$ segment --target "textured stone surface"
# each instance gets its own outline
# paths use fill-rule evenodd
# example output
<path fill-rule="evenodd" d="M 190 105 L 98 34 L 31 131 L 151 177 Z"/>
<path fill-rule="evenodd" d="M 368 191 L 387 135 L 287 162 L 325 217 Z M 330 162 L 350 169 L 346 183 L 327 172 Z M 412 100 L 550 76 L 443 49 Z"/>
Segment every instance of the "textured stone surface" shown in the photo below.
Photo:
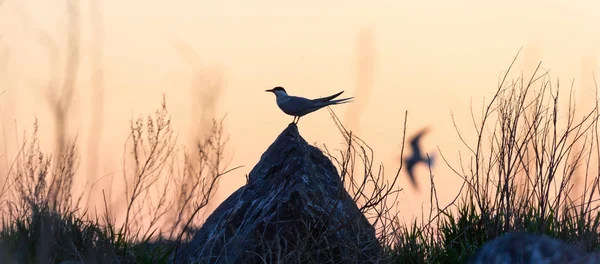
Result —
<path fill-rule="evenodd" d="M 290 124 L 278 137 L 266 151 L 248 176 L 248 182 L 231 195 L 210 215 L 204 225 L 199 229 L 180 256 L 182 260 L 192 260 L 196 263 L 360 263 L 376 262 L 381 256 L 382 250 L 375 237 L 374 230 L 343 187 L 338 172 L 332 163 L 318 148 L 311 146 L 301 137 L 295 124 Z"/>
<path fill-rule="evenodd" d="M 512 232 L 498 237 L 495 239 L 486 243 L 481 248 L 469 261 L 470 264 L 480 264 L 487 263 L 491 264 L 528 263 L 552 264 L 565 263 L 577 264 L 592 263 L 600 263 L 600 253 L 587 253 L 581 248 L 553 238 L 543 235 L 537 235 L 520 232 Z"/>

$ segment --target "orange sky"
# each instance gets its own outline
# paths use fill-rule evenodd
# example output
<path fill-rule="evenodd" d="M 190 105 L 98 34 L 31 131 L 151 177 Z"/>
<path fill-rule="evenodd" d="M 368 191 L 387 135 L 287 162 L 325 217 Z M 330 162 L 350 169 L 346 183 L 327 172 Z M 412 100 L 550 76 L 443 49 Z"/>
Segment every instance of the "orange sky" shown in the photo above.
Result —
<path fill-rule="evenodd" d="M 225 124 L 230 137 L 229 154 L 233 155 L 232 166 L 246 166 L 224 177 L 217 200 L 222 200 L 239 187 L 262 153 L 293 118 L 277 110 L 274 97 L 263 90 L 282 85 L 291 94 L 312 97 L 329 95 L 344 89 L 347 96 L 357 96 L 354 103 L 333 107 L 339 117 L 345 117 L 346 110 L 359 114 L 359 120 L 349 120 L 362 138 L 374 148 L 377 161 L 385 164 L 390 172 L 397 164 L 404 111 L 409 110 L 408 132 L 412 133 L 426 125 L 432 129 L 423 142 L 426 151 L 436 151 L 438 146 L 450 158 L 463 149 L 451 123 L 450 112 L 456 113 L 459 125 L 470 130 L 469 104 L 481 105 L 482 99 L 493 92 L 500 76 L 519 49 L 523 48 L 515 69 L 529 74 L 541 59 L 554 77 L 569 83 L 573 78 L 578 92 L 591 89 L 591 74 L 597 70 L 600 41 L 600 4 L 595 1 L 504 1 L 500 3 L 485 3 L 478 1 L 297 1 L 179 1 L 175 2 L 133 0 L 125 1 L 98 1 L 104 24 L 105 43 L 102 56 L 105 76 L 104 107 L 101 153 L 98 162 L 101 176 L 121 170 L 123 149 L 129 119 L 150 113 L 159 106 L 160 95 L 165 92 L 181 144 L 189 143 L 194 127 L 202 117 L 199 94 L 192 92 L 192 85 L 217 79 L 222 89 L 210 98 L 219 99 L 208 115 L 227 116 Z M 55 1 L 4 1 L 0 9 L 0 88 L 6 92 L 0 96 L 4 136 L 8 143 L 3 143 L 8 157 L 15 155 L 14 137 L 31 128 L 34 116 L 40 119 L 42 146 L 48 150 L 52 143 L 53 123 L 40 88 L 49 78 L 48 50 L 37 41 L 39 32 L 48 32 L 62 48 L 66 23 L 64 6 Z M 92 99 L 90 95 L 92 48 L 97 33 L 90 21 L 90 1 L 81 1 L 82 59 L 71 118 L 70 133 L 78 134 L 84 150 L 90 128 Z M 310 143 L 340 146 L 342 140 L 326 110 L 302 118 L 299 126 L 303 137 Z M 445 201 L 455 195 L 460 180 L 441 161 L 434 169 L 440 197 Z M 417 193 L 408 188 L 400 197 L 400 209 L 407 218 L 420 214 L 422 203 L 428 201 L 428 191 Z M 357 73 L 361 56 L 372 66 L 364 68 L 363 75 Z M 185 44 L 198 55 L 192 60 L 191 52 L 181 52 Z M 66 53 L 63 49 L 57 56 L 63 61 Z M 410 187 L 404 176 L 399 184 Z M 84 171 L 86 162 L 84 156 L 80 168 Z"/>

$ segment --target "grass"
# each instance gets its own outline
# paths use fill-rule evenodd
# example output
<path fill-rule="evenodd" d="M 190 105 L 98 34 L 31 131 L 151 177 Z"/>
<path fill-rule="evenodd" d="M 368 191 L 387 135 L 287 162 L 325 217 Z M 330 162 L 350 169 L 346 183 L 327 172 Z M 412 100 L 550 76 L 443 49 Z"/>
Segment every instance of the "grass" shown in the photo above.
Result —
<path fill-rule="evenodd" d="M 458 153 L 452 150 L 440 150 L 443 162 L 462 180 L 461 190 L 450 204 L 440 205 L 434 180 L 435 175 L 430 173 L 430 206 L 422 220 L 409 223 L 401 222 L 395 212 L 395 202 L 401 192 L 398 182 L 402 169 L 402 165 L 392 174 L 386 174 L 383 166 L 373 163 L 374 152 L 366 143 L 346 129 L 332 112 L 332 116 L 345 140 L 345 149 L 332 151 L 326 146 L 321 147 L 338 168 L 347 191 L 375 227 L 380 244 L 384 247 L 386 260 L 395 263 L 463 263 L 485 242 L 509 231 L 522 231 L 553 236 L 581 246 L 590 251 L 599 249 L 598 230 L 600 223 L 598 207 L 599 167 L 598 104 L 583 112 L 576 111 L 571 89 L 567 95 L 539 68 L 528 78 L 521 76 L 510 80 L 511 64 L 491 99 L 482 109 L 479 116 L 472 108 L 474 138 L 468 138 L 455 121 L 457 138 L 464 143 L 467 153 Z M 166 263 L 199 224 L 204 210 L 218 186 L 220 177 L 230 171 L 222 153 L 228 139 L 223 135 L 222 120 L 213 122 L 211 132 L 197 144 L 196 152 L 191 152 L 176 146 L 176 132 L 172 130 L 165 98 L 154 115 L 132 121 L 124 152 L 124 169 L 122 173 L 124 220 L 118 222 L 104 191 L 105 213 L 101 215 L 90 214 L 81 202 L 84 196 L 73 197 L 71 191 L 79 159 L 76 140 L 67 141 L 53 157 L 40 151 L 36 123 L 31 134 L 23 140 L 21 150 L 8 171 L 0 191 L 1 214 L 0 257 L 8 263 L 59 263 L 63 261 L 81 261 L 85 263 Z M 284 260 L 288 263 L 309 261 L 315 248 L 310 244 L 320 238 L 298 238 L 298 246 L 293 253 L 273 260 L 273 255 L 257 257 L 266 261 Z M 459 164 L 450 163 L 449 156 L 461 158 Z M 356 252 L 347 252 L 349 260 L 362 249 L 356 248 Z"/>

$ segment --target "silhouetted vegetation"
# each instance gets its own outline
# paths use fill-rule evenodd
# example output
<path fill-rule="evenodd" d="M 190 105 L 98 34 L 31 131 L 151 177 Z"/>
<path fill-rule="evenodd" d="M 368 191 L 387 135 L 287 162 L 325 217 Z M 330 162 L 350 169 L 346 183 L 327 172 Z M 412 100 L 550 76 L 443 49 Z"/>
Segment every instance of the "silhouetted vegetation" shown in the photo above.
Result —
<path fill-rule="evenodd" d="M 491 99 L 478 115 L 472 108 L 472 119 L 476 138 L 467 138 L 459 129 L 463 125 L 455 123 L 457 135 L 469 151 L 465 154 L 452 150 L 441 151 L 442 158 L 455 174 L 463 179 L 461 190 L 450 204 L 442 205 L 438 201 L 434 176 L 430 173 L 431 207 L 420 222 L 403 223 L 396 214 L 396 201 L 401 193 L 398 181 L 402 171 L 402 164 L 391 174 L 386 174 L 382 165 L 375 164 L 373 150 L 362 140 L 344 127 L 332 111 L 332 117 L 345 140 L 344 149 L 334 151 L 323 145 L 323 150 L 336 166 L 348 192 L 376 229 L 377 236 L 386 253 L 382 260 L 398 263 L 463 263 L 485 242 L 509 231 L 523 231 L 555 237 L 580 245 L 590 252 L 599 248 L 598 229 L 600 222 L 597 200 L 600 189 L 599 165 L 598 104 L 583 112 L 577 112 L 571 89 L 566 93 L 539 68 L 530 76 L 509 80 L 512 63 Z M 105 197 L 105 214 L 92 216 L 81 202 L 85 193 L 74 197 L 71 188 L 78 168 L 79 154 L 76 139 L 60 138 L 61 146 L 54 155 L 48 155 L 39 149 L 37 122 L 29 135 L 23 138 L 20 151 L 11 166 L 0 189 L 0 204 L 2 223 L 0 234 L 0 258 L 7 263 L 59 263 L 63 261 L 80 261 L 84 263 L 169 263 L 193 232 L 201 220 L 200 216 L 217 188 L 220 177 L 231 171 L 224 162 L 223 150 L 227 141 L 221 120 L 215 120 L 192 154 L 176 145 L 177 134 L 172 128 L 165 98 L 152 116 L 132 120 L 123 158 L 122 182 L 125 187 L 122 205 L 125 220 L 117 222 L 114 217 L 116 213 Z M 306 263 L 317 249 L 313 246 L 320 237 L 297 237 L 297 251 L 284 256 L 273 254 L 261 257 L 265 262 Z M 362 251 L 358 247 L 355 252 L 348 252 L 346 262 Z M 460 164 L 451 163 L 449 156 L 460 156 Z M 328 232 L 336 232 L 335 227 L 326 227 Z M 404 131 L 408 122 L 404 115 Z"/>
<path fill-rule="evenodd" d="M 37 123 L 30 136 L 24 139 L 19 154 L 9 171 L 2 189 L 2 228 L 0 234 L 0 253 L 3 259 L 18 263 L 48 263 L 69 260 L 78 260 L 87 263 L 104 263 L 117 261 L 121 263 L 166 263 L 169 256 L 179 245 L 172 241 L 181 241 L 188 238 L 189 229 L 216 190 L 220 176 L 228 172 L 224 169 L 222 153 L 226 141 L 222 129 L 222 120 L 213 122 L 212 130 L 202 141 L 198 142 L 196 158 L 192 160 L 187 154 L 177 155 L 174 139 L 175 135 L 171 127 L 165 99 L 153 116 L 132 120 L 127 144 L 123 177 L 126 199 L 122 200 L 125 210 L 125 221 L 116 224 L 104 195 L 106 207 L 104 216 L 95 218 L 88 217 L 87 208 L 80 206 L 83 195 L 73 200 L 70 187 L 77 170 L 78 158 L 76 141 L 71 141 L 58 157 L 46 156 L 40 149 L 37 137 Z M 180 157 L 184 157 L 181 165 L 174 162 Z"/>
<path fill-rule="evenodd" d="M 479 117 L 472 111 L 473 125 L 477 135 L 473 140 L 465 137 L 455 122 L 459 138 L 469 150 L 469 154 L 441 152 L 444 162 L 463 180 L 461 191 L 453 202 L 441 208 L 437 198 L 432 174 L 430 217 L 423 222 L 410 225 L 397 224 L 396 240 L 388 245 L 393 259 L 402 263 L 463 263 L 484 243 L 510 231 L 523 231 L 535 234 L 545 234 L 583 247 L 589 251 L 599 249 L 598 228 L 600 221 L 597 200 L 599 190 L 598 157 L 598 119 L 599 115 L 597 103 L 583 113 L 576 111 L 571 88 L 565 98 L 558 82 L 553 83 L 548 73 L 540 73 L 540 65 L 528 79 L 523 76 L 511 82 L 508 78 L 512 63 L 490 101 L 483 108 Z M 458 154 L 462 163 L 454 166 L 446 157 Z M 579 192 L 574 191 L 574 185 L 583 187 Z M 567 108 L 562 110 L 566 98 Z"/>

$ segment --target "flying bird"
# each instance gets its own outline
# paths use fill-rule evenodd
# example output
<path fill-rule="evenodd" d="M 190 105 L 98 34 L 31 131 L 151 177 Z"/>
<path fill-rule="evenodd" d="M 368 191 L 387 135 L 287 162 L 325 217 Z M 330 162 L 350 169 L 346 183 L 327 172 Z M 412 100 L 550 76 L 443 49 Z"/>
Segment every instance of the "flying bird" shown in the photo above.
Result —
<path fill-rule="evenodd" d="M 274 93 L 276 97 L 276 101 L 279 108 L 285 113 L 294 117 L 293 123 L 297 124 L 300 118 L 305 115 L 320 109 L 326 106 L 345 103 L 352 102 L 347 100 L 353 99 L 353 97 L 335 100 L 332 100 L 344 92 L 342 91 L 333 95 L 325 97 L 314 99 L 309 99 L 301 97 L 293 96 L 288 95 L 286 91 L 283 87 L 277 87 L 264 91 Z"/>
<path fill-rule="evenodd" d="M 414 136 L 410 139 L 410 146 L 412 150 L 412 155 L 404 158 L 404 160 L 409 178 L 411 181 L 414 187 L 418 189 L 418 185 L 415 178 L 414 172 L 414 168 L 418 163 L 422 162 L 428 165 L 428 166 L 432 166 L 434 157 L 431 155 L 429 155 L 429 160 L 427 156 L 422 153 L 420 145 L 420 140 L 423 135 L 429 131 L 429 128 L 424 128 Z"/>

